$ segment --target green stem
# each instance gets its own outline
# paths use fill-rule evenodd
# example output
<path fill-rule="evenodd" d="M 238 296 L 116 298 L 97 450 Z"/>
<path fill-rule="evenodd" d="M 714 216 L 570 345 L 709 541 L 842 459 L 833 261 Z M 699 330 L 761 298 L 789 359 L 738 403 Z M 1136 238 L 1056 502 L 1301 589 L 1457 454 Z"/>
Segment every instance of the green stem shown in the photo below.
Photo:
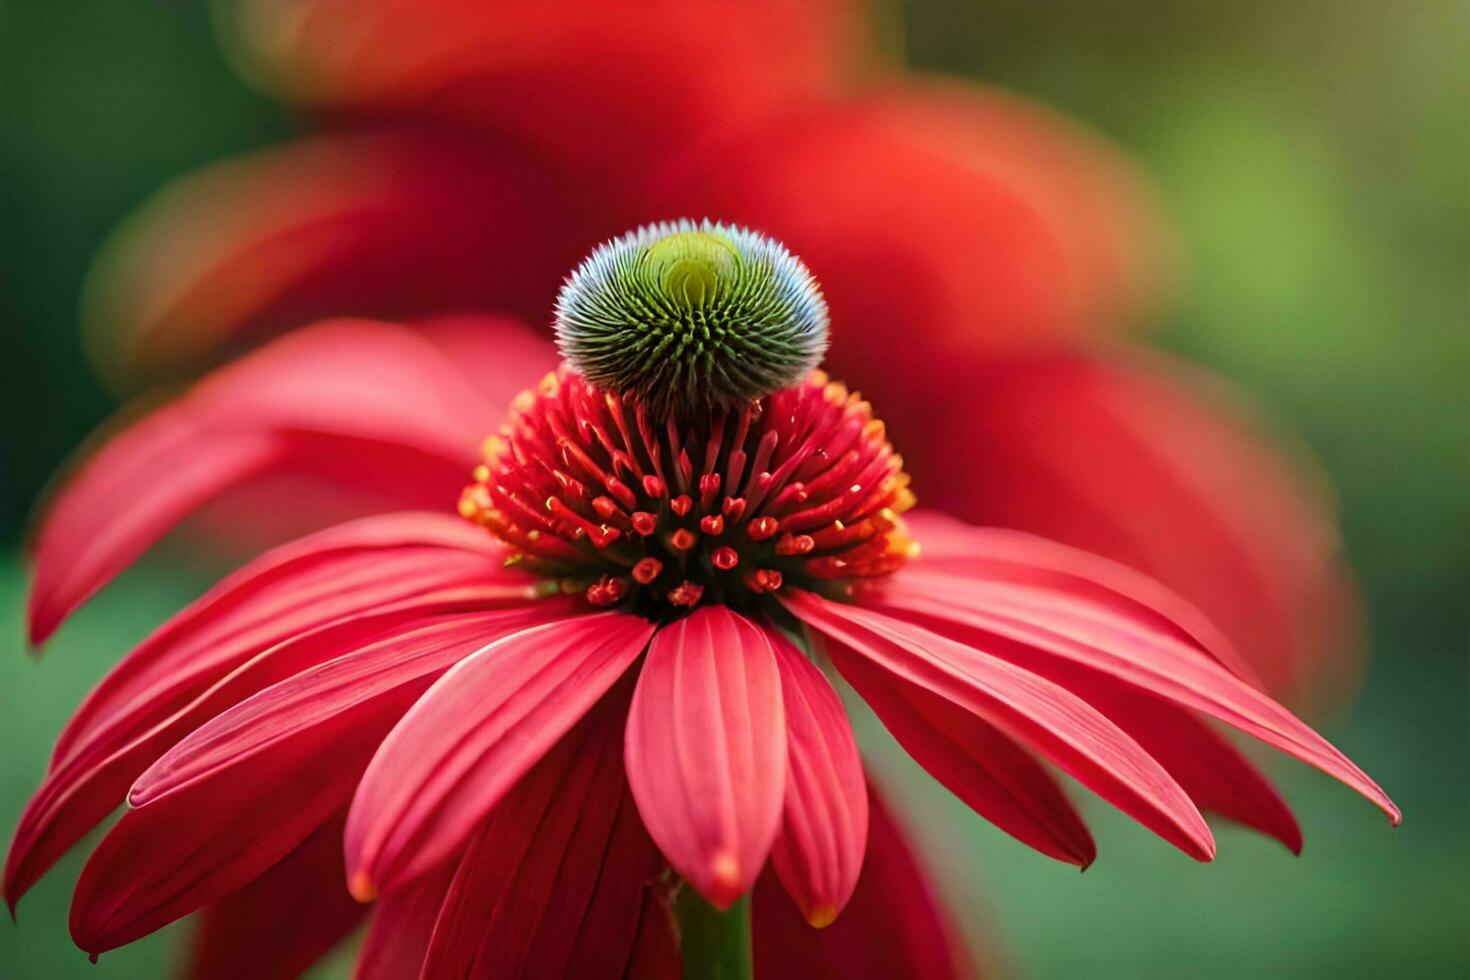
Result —
<path fill-rule="evenodd" d="M 680 890 L 674 904 L 679 924 L 684 980 L 752 980 L 753 969 L 749 895 L 744 896 L 723 913 L 710 904 L 692 887 L 686 883 Z"/>

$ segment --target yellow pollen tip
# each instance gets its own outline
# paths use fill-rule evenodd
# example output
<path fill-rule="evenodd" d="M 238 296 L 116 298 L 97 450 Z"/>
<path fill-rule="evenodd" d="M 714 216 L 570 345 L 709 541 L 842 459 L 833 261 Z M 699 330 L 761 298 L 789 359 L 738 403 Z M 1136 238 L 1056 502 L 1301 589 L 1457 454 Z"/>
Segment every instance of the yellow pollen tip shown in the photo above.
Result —
<path fill-rule="evenodd" d="M 822 929 L 832 924 L 838 916 L 838 910 L 836 906 L 829 904 L 821 904 L 812 908 L 807 915 L 807 920 L 813 928 Z"/>
<path fill-rule="evenodd" d="M 738 859 L 732 854 L 728 852 L 721 852 L 715 856 L 711 863 L 711 875 L 713 883 L 718 890 L 733 893 L 739 888 L 740 882 L 739 866 Z"/>
<path fill-rule="evenodd" d="M 374 901 L 378 895 L 377 888 L 366 871 L 360 870 L 352 875 L 349 882 L 349 891 L 353 898 L 360 903 L 369 903 Z"/>

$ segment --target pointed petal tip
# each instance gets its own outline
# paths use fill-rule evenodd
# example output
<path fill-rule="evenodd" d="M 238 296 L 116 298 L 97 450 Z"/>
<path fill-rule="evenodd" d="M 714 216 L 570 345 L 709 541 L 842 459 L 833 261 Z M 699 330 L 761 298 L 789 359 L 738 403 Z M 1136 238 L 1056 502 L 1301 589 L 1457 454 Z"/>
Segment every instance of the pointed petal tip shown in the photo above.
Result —
<path fill-rule="evenodd" d="M 33 656 L 39 658 L 47 641 L 54 632 L 57 626 L 56 618 L 46 613 L 38 601 L 38 597 L 32 582 L 32 591 L 27 608 L 25 621 L 27 650 Z"/>
<path fill-rule="evenodd" d="M 731 852 L 725 851 L 716 854 L 711 860 L 709 881 L 706 888 L 701 890 L 709 901 L 722 911 L 728 910 L 744 893 L 746 883 L 742 882 L 738 858 Z"/>
<path fill-rule="evenodd" d="M 806 918 L 809 924 L 815 929 L 823 929 L 835 922 L 840 911 L 837 906 L 830 904 L 820 904 L 810 909 L 806 914 Z"/>
<path fill-rule="evenodd" d="M 348 889 L 354 900 L 360 903 L 367 904 L 376 900 L 378 896 L 377 888 L 370 875 L 366 870 L 358 870 L 351 874 L 348 885 Z"/>

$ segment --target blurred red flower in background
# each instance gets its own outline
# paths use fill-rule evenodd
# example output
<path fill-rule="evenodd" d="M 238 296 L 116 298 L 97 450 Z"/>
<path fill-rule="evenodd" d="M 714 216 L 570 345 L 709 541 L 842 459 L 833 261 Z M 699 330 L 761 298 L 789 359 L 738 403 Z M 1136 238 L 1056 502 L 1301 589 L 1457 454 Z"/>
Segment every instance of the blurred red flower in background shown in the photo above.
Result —
<path fill-rule="evenodd" d="M 820 272 L 839 339 L 833 369 L 862 380 L 899 438 L 917 433 L 907 462 L 934 505 L 980 523 L 1015 526 L 1109 555 L 1160 577 L 1221 622 L 1264 682 L 1286 697 L 1303 698 L 1311 684 L 1351 673 L 1357 598 L 1342 567 L 1327 494 L 1219 381 L 1159 353 L 1139 351 L 1129 333 L 1156 314 L 1171 275 L 1150 193 L 1127 161 L 1096 137 L 1040 107 L 992 90 L 900 72 L 874 53 L 864 2 L 844 0 L 493 3 L 300 0 L 238 0 L 221 5 L 221 35 L 247 78 L 306 110 L 322 132 L 185 177 L 146 206 L 113 241 L 92 278 L 85 315 L 101 368 L 129 381 L 181 372 L 225 351 L 328 314 L 415 315 L 475 307 L 542 320 L 560 278 L 588 243 L 649 220 L 706 214 L 759 228 L 783 240 Z"/>

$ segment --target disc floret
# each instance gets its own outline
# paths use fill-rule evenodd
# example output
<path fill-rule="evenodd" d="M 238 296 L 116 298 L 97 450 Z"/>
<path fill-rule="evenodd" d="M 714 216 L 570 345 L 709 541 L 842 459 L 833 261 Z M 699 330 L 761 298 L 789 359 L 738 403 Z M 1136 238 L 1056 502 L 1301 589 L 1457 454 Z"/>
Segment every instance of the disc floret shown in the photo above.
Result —
<path fill-rule="evenodd" d="M 815 371 L 798 383 L 735 408 L 721 405 L 686 420 L 656 419 L 644 400 L 604 391 L 565 366 L 516 399 L 509 422 L 485 443 L 485 459 L 461 497 L 459 512 L 507 543 L 508 563 L 549 578 L 596 606 L 625 606 L 663 619 L 711 602 L 746 608 L 791 585 L 842 596 L 862 580 L 890 573 L 916 550 L 899 516 L 913 504 L 907 473 L 866 400 Z"/>
<path fill-rule="evenodd" d="M 567 278 L 556 305 L 556 333 L 561 353 L 578 372 L 603 390 L 643 400 L 654 417 L 686 414 L 719 405 L 736 407 L 796 383 L 819 364 L 827 346 L 828 313 L 822 294 L 807 267 L 778 242 L 747 229 L 712 222 L 683 220 L 645 226 L 600 246 Z"/>

